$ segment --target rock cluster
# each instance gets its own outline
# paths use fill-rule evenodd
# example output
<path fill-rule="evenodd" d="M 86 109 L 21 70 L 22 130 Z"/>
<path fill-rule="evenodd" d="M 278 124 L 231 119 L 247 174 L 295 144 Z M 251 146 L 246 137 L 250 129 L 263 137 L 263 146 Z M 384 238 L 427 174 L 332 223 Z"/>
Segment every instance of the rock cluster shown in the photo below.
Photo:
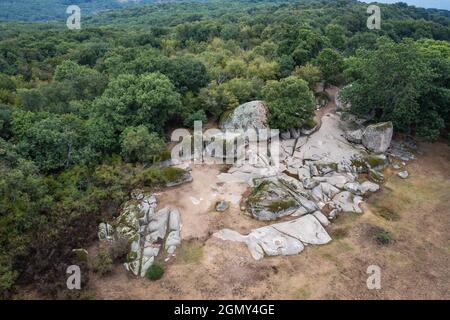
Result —
<path fill-rule="evenodd" d="M 162 250 L 166 251 L 168 256 L 173 255 L 176 249 L 181 243 L 181 221 L 179 212 L 175 209 L 165 208 L 157 211 L 157 202 L 156 197 L 152 194 L 147 194 L 141 191 L 137 191 L 132 194 L 132 199 L 124 204 L 122 212 L 111 224 L 103 223 L 99 224 L 99 239 L 112 242 L 125 239 L 130 245 L 130 251 L 127 256 L 126 263 L 124 264 L 126 269 L 136 275 L 144 276 L 147 270 L 153 263 L 155 259 Z"/>
<path fill-rule="evenodd" d="M 392 135 L 392 126 L 388 124 L 369 126 L 363 130 L 346 134 L 339 116 L 335 114 L 326 114 L 322 119 L 322 124 L 319 130 L 308 135 L 298 132 L 283 133 L 280 147 L 279 164 L 271 164 L 266 156 L 258 154 L 256 160 L 250 163 L 236 164 L 226 173 L 221 173 L 218 178 L 225 183 L 239 181 L 248 183 L 252 188 L 251 196 L 247 197 L 245 211 L 257 220 L 270 221 L 293 216 L 294 220 L 269 225 L 253 230 L 246 236 L 225 228 L 214 235 L 220 239 L 238 241 L 246 243 L 254 259 L 260 259 L 265 255 L 287 255 L 300 253 L 306 244 L 323 244 L 332 240 L 324 229 L 337 214 L 349 212 L 363 213 L 360 205 L 364 196 L 377 191 L 384 177 L 380 171 L 387 165 L 389 159 L 383 154 L 371 154 L 370 152 L 383 153 L 389 146 Z M 365 172 L 373 181 L 363 181 L 359 175 Z M 250 142 L 247 147 L 247 151 L 255 148 Z M 365 142 L 364 146 L 357 144 Z"/>

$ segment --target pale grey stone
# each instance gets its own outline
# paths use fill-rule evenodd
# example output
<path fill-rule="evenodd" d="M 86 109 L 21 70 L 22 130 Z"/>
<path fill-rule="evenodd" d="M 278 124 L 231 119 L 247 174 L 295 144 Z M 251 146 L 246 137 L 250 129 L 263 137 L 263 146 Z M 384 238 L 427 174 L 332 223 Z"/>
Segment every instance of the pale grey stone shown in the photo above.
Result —
<path fill-rule="evenodd" d="M 221 212 L 223 212 L 229 208 L 229 203 L 226 201 L 220 201 L 218 202 L 217 202 L 215 207 L 216 211 Z"/>
<path fill-rule="evenodd" d="M 362 199 L 360 196 L 356 196 L 351 193 L 347 191 L 343 191 L 335 196 L 333 199 L 333 201 L 341 210 L 345 212 L 349 212 L 362 213 L 362 211 L 359 205 L 362 201 Z"/>
<path fill-rule="evenodd" d="M 226 129 L 230 130 L 235 129 L 241 129 L 245 130 L 250 129 L 263 129 L 267 128 L 267 108 L 263 101 L 252 101 L 241 105 L 235 108 L 228 118 L 224 119 L 222 123 L 219 125 L 221 129 Z"/>

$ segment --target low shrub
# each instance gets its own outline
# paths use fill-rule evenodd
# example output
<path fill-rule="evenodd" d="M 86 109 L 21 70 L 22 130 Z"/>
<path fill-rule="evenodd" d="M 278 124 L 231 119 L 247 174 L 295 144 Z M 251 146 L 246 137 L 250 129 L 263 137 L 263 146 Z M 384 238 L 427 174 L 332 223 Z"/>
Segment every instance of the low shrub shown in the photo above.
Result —
<path fill-rule="evenodd" d="M 155 263 L 149 267 L 146 272 L 146 277 L 151 280 L 154 281 L 161 279 L 164 273 L 164 269 L 163 266 L 158 263 Z"/>

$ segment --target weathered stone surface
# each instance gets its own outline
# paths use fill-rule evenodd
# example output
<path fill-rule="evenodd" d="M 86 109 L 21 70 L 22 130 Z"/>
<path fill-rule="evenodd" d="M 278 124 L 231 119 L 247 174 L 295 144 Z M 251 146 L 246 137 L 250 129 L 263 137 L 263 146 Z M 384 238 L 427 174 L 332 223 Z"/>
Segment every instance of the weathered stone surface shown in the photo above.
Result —
<path fill-rule="evenodd" d="M 98 236 L 99 240 L 104 241 L 102 240 L 112 241 L 114 238 L 114 232 L 113 228 L 110 224 L 101 222 L 99 225 L 98 230 Z"/>
<path fill-rule="evenodd" d="M 311 174 L 309 168 L 310 167 L 301 166 L 303 167 L 298 168 L 297 174 L 300 181 L 304 181 L 302 180 L 307 179 L 311 178 Z"/>
<path fill-rule="evenodd" d="M 285 131 L 281 132 L 280 136 L 282 140 L 287 140 L 291 139 L 291 134 L 289 130 L 287 131 Z"/>
<path fill-rule="evenodd" d="M 384 182 L 384 175 L 380 172 L 373 169 L 370 169 L 369 172 L 369 178 L 376 183 L 380 183 Z"/>
<path fill-rule="evenodd" d="M 255 130 L 267 128 L 267 108 L 263 101 L 252 101 L 241 105 L 235 108 L 230 115 L 221 121 L 220 126 L 221 129 L 226 129 L 230 130 L 235 129 L 241 129 L 245 130 L 250 129 L 255 129 Z"/>
<path fill-rule="evenodd" d="M 276 181 L 268 180 L 264 180 L 255 187 L 251 196 L 247 200 L 247 210 L 253 217 L 259 220 L 274 220 L 293 213 L 301 206 L 286 188 Z"/>
<path fill-rule="evenodd" d="M 298 139 L 301 135 L 301 131 L 300 129 L 296 129 L 292 128 L 291 130 L 290 128 L 290 135 L 292 139 Z"/>
<path fill-rule="evenodd" d="M 299 240 L 307 244 L 312 244 L 316 245 L 325 244 L 331 241 L 330 237 L 326 231 L 317 219 L 312 215 L 306 215 L 291 221 L 275 224 L 271 226 L 279 231 L 283 233 Z"/>
<path fill-rule="evenodd" d="M 397 174 L 400 178 L 405 179 L 406 179 L 410 176 L 409 175 L 408 171 L 402 171 Z"/>
<path fill-rule="evenodd" d="M 331 223 L 330 222 L 326 216 L 320 211 L 317 211 L 313 213 L 313 215 L 323 226 L 327 226 Z"/>
<path fill-rule="evenodd" d="M 170 210 L 169 223 L 169 230 L 173 231 L 174 230 L 180 230 L 181 228 L 181 220 L 179 211 L 176 209 L 172 209 Z"/>
<path fill-rule="evenodd" d="M 322 117 L 322 124 L 319 130 L 310 135 L 305 143 L 301 148 L 296 157 L 305 160 L 311 160 L 315 161 L 320 160 L 327 162 L 339 163 L 343 160 L 349 161 L 357 156 L 365 155 L 365 151 L 348 142 L 345 138 L 343 129 L 341 127 L 341 121 L 336 114 L 327 114 Z M 313 176 L 314 172 L 310 172 Z"/>
<path fill-rule="evenodd" d="M 385 123 L 380 123 L 372 125 L 367 126 L 363 133 L 362 140 L 362 144 L 368 149 L 372 152 L 378 153 L 382 153 L 386 152 L 390 145 L 393 133 L 393 127 L 392 122 L 383 122 Z"/>
<path fill-rule="evenodd" d="M 285 255 L 283 256 L 297 254 L 302 251 L 304 247 L 302 243 L 298 240 L 292 237 L 286 235 L 278 231 L 272 226 L 268 226 L 253 230 L 248 236 L 248 241 L 253 242 L 259 245 L 263 250 L 266 255 L 270 256 Z"/>

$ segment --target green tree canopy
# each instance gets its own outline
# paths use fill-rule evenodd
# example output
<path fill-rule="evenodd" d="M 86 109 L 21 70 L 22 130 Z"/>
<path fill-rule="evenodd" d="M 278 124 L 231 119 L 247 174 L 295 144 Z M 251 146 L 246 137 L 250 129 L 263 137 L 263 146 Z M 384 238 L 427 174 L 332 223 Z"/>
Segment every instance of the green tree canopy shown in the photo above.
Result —
<path fill-rule="evenodd" d="M 270 81 L 264 86 L 262 94 L 265 100 L 268 104 L 269 112 L 269 124 L 271 128 L 281 129 L 300 128 L 311 121 L 314 113 L 314 107 L 315 105 L 313 93 L 309 88 L 307 82 L 294 76 L 290 76 L 279 81 Z"/>

